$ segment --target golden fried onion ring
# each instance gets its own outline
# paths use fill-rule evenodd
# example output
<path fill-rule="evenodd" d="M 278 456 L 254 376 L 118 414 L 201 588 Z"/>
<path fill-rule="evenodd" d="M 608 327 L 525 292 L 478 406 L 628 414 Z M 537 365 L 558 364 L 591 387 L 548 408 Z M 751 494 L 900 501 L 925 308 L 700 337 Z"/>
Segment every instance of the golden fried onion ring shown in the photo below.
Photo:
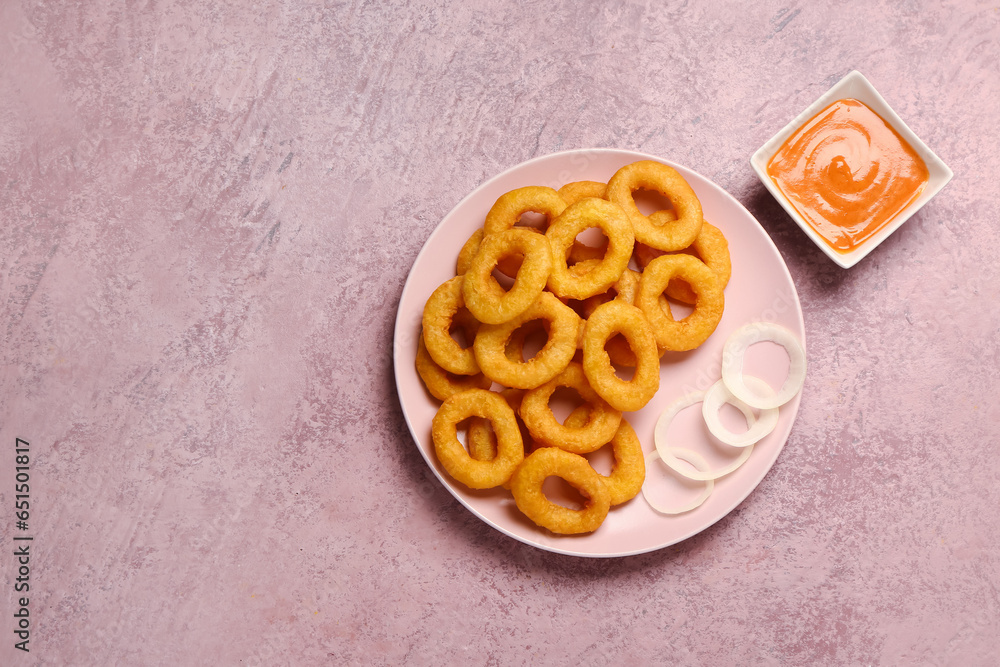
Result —
<path fill-rule="evenodd" d="M 565 202 L 553 188 L 542 186 L 526 186 L 507 192 L 498 198 L 487 214 L 484 224 L 484 230 L 486 237 L 513 228 L 518 222 L 523 214 L 530 211 L 545 215 L 550 222 L 564 211 L 566 206 Z"/>
<path fill-rule="evenodd" d="M 722 317 L 724 305 L 724 298 L 721 282 L 716 274 L 697 258 L 683 253 L 672 255 L 664 255 L 653 260 L 642 273 L 637 303 L 652 326 L 657 345 L 668 350 L 683 351 L 694 349 L 703 343 L 714 331 Z M 676 277 L 681 278 L 691 286 L 697 296 L 694 311 L 681 320 L 674 320 L 668 309 L 661 307 L 660 297 L 670 280 Z"/>
<path fill-rule="evenodd" d="M 612 300 L 616 300 L 633 306 L 636 300 L 641 274 L 631 269 L 626 269 L 612 288 L 614 295 L 609 292 L 589 298 L 583 302 L 583 311 L 584 317 L 589 317 L 597 307 Z M 636 359 L 623 335 L 613 335 L 608 341 L 605 347 L 613 364 L 625 367 L 635 367 Z M 665 351 L 664 349 L 657 347 L 658 355 L 662 357 Z M 582 350 L 582 333 L 581 335 L 580 346 Z"/>
<path fill-rule="evenodd" d="M 460 250 L 456 262 L 456 275 L 461 275 L 466 273 L 473 259 L 477 253 L 484 237 L 484 232 L 483 228 L 478 228 L 469 238 Z"/>
<path fill-rule="evenodd" d="M 583 368 L 577 362 L 572 362 L 558 375 L 546 383 L 526 392 L 521 403 L 519 414 L 535 440 L 543 444 L 579 454 L 595 451 L 611 440 L 620 425 L 621 413 L 610 405 L 588 384 Z M 549 404 L 552 395 L 559 386 L 575 389 L 590 410 L 590 417 L 584 427 L 572 427 L 560 424 L 554 415 Z"/>
<path fill-rule="evenodd" d="M 614 300 L 600 306 L 588 317 L 585 328 L 583 350 L 583 370 L 590 384 L 596 392 L 614 408 L 624 411 L 637 411 L 646 405 L 659 388 L 660 373 L 659 356 L 652 328 L 641 310 L 622 301 Z M 616 334 L 623 334 L 637 361 L 633 377 L 627 382 L 616 375 L 605 346 L 609 339 Z"/>
<path fill-rule="evenodd" d="M 471 347 L 463 349 L 452 336 L 450 332 L 459 310 L 465 306 L 462 290 L 463 276 L 457 276 L 439 286 L 431 295 L 425 304 L 422 321 L 424 343 L 428 352 L 437 365 L 449 372 L 460 375 L 474 375 L 480 372 Z M 471 342 L 475 334 L 474 330 L 468 340 Z"/>
<path fill-rule="evenodd" d="M 510 229 L 496 234 L 486 235 L 464 278 L 462 289 L 466 307 L 481 323 L 498 324 L 511 320 L 532 305 L 543 291 L 551 270 L 552 260 L 548 242 L 543 234 L 524 229 Z M 492 273 L 501 258 L 510 256 L 518 252 L 525 257 L 508 292 L 501 287 Z"/>
<path fill-rule="evenodd" d="M 485 489 L 500 486 L 508 481 L 524 460 L 523 443 L 514 412 L 500 394 L 480 389 L 473 389 L 453 395 L 444 401 L 432 421 L 432 436 L 437 457 L 450 476 L 472 489 Z M 457 424 L 471 417 L 482 417 L 489 420 L 496 438 L 497 455 L 490 461 L 474 460 L 459 440 L 457 434 Z"/>
<path fill-rule="evenodd" d="M 626 269 L 634 248 L 634 236 L 630 221 L 621 207 L 602 199 L 588 198 L 571 205 L 549 225 L 544 235 L 549 239 L 553 260 L 552 270 L 548 280 L 548 288 L 560 297 L 582 300 L 605 291 L 615 283 Z M 606 254 L 601 261 L 581 274 L 570 271 L 566 260 L 578 234 L 592 227 L 599 227 L 608 239 Z"/>
<path fill-rule="evenodd" d="M 585 457 L 553 447 L 544 447 L 536 450 L 526 457 L 511 480 L 511 490 L 519 510 L 538 525 L 558 534 L 576 534 L 592 532 L 602 524 L 610 507 L 610 494 L 602 478 L 591 466 Z M 557 504 L 546 498 L 542 490 L 543 483 L 550 476 L 560 477 L 577 489 L 586 500 L 586 506 L 578 511 Z"/>
<path fill-rule="evenodd" d="M 468 428 L 467 446 L 470 455 L 473 459 L 481 461 L 491 461 L 495 458 L 497 450 L 497 440 L 490 421 L 483 417 L 473 417 Z M 524 390 L 504 388 L 500 393 L 514 412 L 516 418 L 524 394 Z M 525 452 L 531 451 L 533 443 L 527 430 L 519 418 L 518 423 Z"/>
<path fill-rule="evenodd" d="M 594 181 L 577 181 L 564 184 L 557 192 L 565 202 L 567 206 L 571 205 L 585 198 L 595 198 L 606 199 L 607 188 L 607 184 Z"/>
<path fill-rule="evenodd" d="M 658 162 L 646 160 L 632 163 L 619 169 L 608 182 L 607 197 L 625 210 L 633 224 L 636 240 L 654 248 L 666 251 L 680 250 L 688 246 L 696 239 L 704 220 L 700 201 L 687 181 L 673 168 Z M 632 193 L 643 188 L 657 191 L 670 201 L 676 216 L 656 212 L 649 216 L 643 215 L 636 205 Z"/>
<path fill-rule="evenodd" d="M 636 496 L 641 489 L 645 478 L 645 458 L 640 441 L 631 425 L 623 418 L 615 435 L 609 444 L 612 448 L 613 460 L 612 471 L 607 475 L 601 476 L 610 494 L 611 505 L 615 506 L 626 502 Z M 566 420 L 565 425 L 576 427 L 585 425 L 589 416 L 588 405 L 581 405 Z"/>
<path fill-rule="evenodd" d="M 427 351 L 421 334 L 418 340 L 418 345 L 415 364 L 418 374 L 426 387 L 433 397 L 442 401 L 457 393 L 471 389 L 489 389 L 492 384 L 491 380 L 482 373 L 470 376 L 461 376 L 450 374 L 435 363 Z"/>
<path fill-rule="evenodd" d="M 527 310 L 502 325 L 481 325 L 473 345 L 474 354 L 484 374 L 502 386 L 524 389 L 531 389 L 551 380 L 565 368 L 576 352 L 581 319 L 574 311 L 549 292 L 544 292 Z M 530 359 L 522 362 L 507 356 L 507 344 L 514 332 L 523 325 L 539 318 L 549 322 L 548 340 L 541 350 Z"/>
<path fill-rule="evenodd" d="M 694 243 L 682 251 L 688 254 L 693 254 L 719 275 L 724 290 L 731 276 L 732 266 L 727 240 L 720 230 L 706 221 Z M 664 293 L 669 297 L 684 303 L 693 304 L 697 298 L 690 286 L 682 280 L 676 278 L 669 283 Z M 664 253 L 643 244 L 637 244 L 635 252 L 639 264 L 644 267 L 651 261 Z"/>

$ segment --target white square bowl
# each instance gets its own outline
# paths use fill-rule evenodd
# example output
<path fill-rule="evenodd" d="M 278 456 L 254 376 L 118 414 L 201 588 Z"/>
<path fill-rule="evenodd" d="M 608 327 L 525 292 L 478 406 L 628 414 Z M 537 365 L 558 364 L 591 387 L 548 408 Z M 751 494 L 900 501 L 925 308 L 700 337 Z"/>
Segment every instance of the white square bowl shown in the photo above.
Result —
<path fill-rule="evenodd" d="M 953 173 L 942 160 L 929 149 L 898 116 L 875 89 L 859 71 L 852 71 L 794 119 L 752 155 L 750 162 L 759 179 L 792 218 L 823 252 L 842 268 L 850 268 L 870 253 L 943 188 L 953 178 Z M 871 237 L 849 252 L 840 252 L 831 247 L 803 218 L 780 190 L 767 173 L 767 165 L 773 156 L 789 137 L 824 108 L 836 101 L 844 98 L 854 98 L 867 105 L 893 128 L 917 153 L 925 161 L 929 174 L 928 181 L 920 195 L 886 225 Z"/>

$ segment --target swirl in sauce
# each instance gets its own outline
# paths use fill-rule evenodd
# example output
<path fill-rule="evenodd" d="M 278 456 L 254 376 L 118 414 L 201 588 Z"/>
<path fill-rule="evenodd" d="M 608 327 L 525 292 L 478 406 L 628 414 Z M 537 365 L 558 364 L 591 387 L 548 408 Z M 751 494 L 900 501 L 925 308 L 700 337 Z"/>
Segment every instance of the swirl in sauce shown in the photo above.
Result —
<path fill-rule="evenodd" d="M 828 106 L 807 122 L 783 144 L 768 164 L 767 173 L 796 210 L 831 247 L 840 252 L 849 252 L 872 236 L 903 210 L 920 194 L 928 180 L 928 171 L 924 162 L 902 137 L 877 114 L 859 100 L 842 99 Z"/>

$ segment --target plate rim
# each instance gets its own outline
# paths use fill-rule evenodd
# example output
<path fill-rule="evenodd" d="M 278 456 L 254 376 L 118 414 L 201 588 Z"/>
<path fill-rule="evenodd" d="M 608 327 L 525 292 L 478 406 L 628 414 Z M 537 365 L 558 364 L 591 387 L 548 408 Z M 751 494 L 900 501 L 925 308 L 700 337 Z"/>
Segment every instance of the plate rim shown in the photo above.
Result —
<path fill-rule="evenodd" d="M 804 351 L 807 347 L 805 336 L 804 315 L 796 287 L 786 262 L 771 237 L 752 213 L 735 197 L 711 179 L 691 168 L 655 155 L 626 149 L 608 148 L 580 148 L 553 152 L 534 157 L 514 165 L 482 181 L 444 214 L 427 237 L 409 269 L 397 305 L 393 334 L 393 374 L 397 400 L 414 445 L 430 470 L 452 497 L 487 526 L 523 544 L 549 552 L 584 558 L 618 558 L 646 554 L 673 546 L 705 531 L 729 515 L 752 494 L 771 470 L 785 446 L 797 416 L 802 394 L 801 390 L 792 400 L 794 412 L 788 426 L 789 432 L 776 448 L 773 461 L 753 480 L 745 493 L 715 519 L 687 532 L 669 542 L 644 548 L 612 553 L 599 553 L 581 552 L 529 540 L 481 515 L 465 498 L 453 491 L 449 483 L 419 444 L 415 428 L 403 403 L 399 388 L 404 365 L 401 360 L 400 339 L 404 325 L 403 306 L 415 280 L 413 270 L 442 229 L 443 223 L 470 200 L 493 183 L 540 161 L 583 155 L 601 154 L 627 157 L 633 160 L 653 160 L 694 174 L 719 191 L 756 224 L 791 288 L 791 301 L 802 327 L 798 334 Z M 407 359 L 405 366 L 412 366 L 412 359 Z"/>

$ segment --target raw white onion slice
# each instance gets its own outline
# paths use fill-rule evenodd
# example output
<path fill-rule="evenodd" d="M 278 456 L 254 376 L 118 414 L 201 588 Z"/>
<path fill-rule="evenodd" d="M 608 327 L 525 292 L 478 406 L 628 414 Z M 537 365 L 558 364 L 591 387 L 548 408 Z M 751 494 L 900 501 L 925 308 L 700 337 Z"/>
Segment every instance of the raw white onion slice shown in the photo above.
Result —
<path fill-rule="evenodd" d="M 675 453 L 681 448 L 668 444 L 667 430 L 674 417 L 683 409 L 707 399 L 707 392 L 695 392 L 683 396 L 676 400 L 665 408 L 658 420 L 654 430 L 654 442 L 659 458 L 669 467 L 680 475 L 696 481 L 709 481 L 721 478 L 739 468 L 749 457 L 753 449 L 752 444 L 744 448 L 738 457 L 727 465 L 717 470 L 710 470 L 707 464 L 702 469 L 695 465 L 697 472 L 691 472 L 679 463 L 679 459 L 695 464 L 687 459 Z M 751 408 L 733 404 L 743 412 L 747 423 L 748 430 L 753 428 L 756 418 Z M 716 408 L 716 419 L 718 419 L 718 408 Z"/>
<path fill-rule="evenodd" d="M 668 515 L 676 515 L 688 512 L 695 509 L 703 504 L 711 494 L 714 488 L 714 480 L 708 480 L 704 482 L 705 486 L 701 494 L 689 503 L 676 507 L 669 507 L 659 504 L 651 499 L 647 491 L 648 476 L 642 487 L 643 495 L 648 504 L 657 512 Z M 708 469 L 708 464 L 705 459 L 695 452 L 684 448 L 674 447 L 674 454 L 689 463 L 697 469 L 703 471 Z M 656 450 L 655 450 L 648 453 L 645 460 L 647 468 L 651 466 L 653 462 L 660 458 Z"/>
<path fill-rule="evenodd" d="M 703 417 L 711 433 L 722 442 L 733 447 L 749 448 L 773 431 L 778 422 L 779 412 L 778 408 L 763 409 L 755 420 L 747 419 L 747 431 L 740 433 L 731 432 L 720 420 L 719 412 L 723 405 L 728 403 L 739 409 L 746 415 L 752 415 L 752 408 L 743 401 L 733 395 L 721 379 L 705 392 L 702 408 Z M 753 376 L 743 375 L 742 379 L 750 384 L 750 388 L 761 395 L 770 396 L 774 393 L 768 383 L 761 379 Z"/>
<path fill-rule="evenodd" d="M 788 402 L 800 391 L 804 383 L 806 371 L 806 358 L 804 348 L 794 333 L 779 325 L 768 322 L 755 322 L 744 326 L 734 332 L 727 340 L 723 348 L 722 371 L 722 378 L 726 386 L 734 396 L 756 409 L 767 409 L 776 408 Z M 744 355 L 751 345 L 763 341 L 773 342 L 785 348 L 790 360 L 788 374 L 780 390 L 770 396 L 763 396 L 747 387 L 743 380 Z"/>

